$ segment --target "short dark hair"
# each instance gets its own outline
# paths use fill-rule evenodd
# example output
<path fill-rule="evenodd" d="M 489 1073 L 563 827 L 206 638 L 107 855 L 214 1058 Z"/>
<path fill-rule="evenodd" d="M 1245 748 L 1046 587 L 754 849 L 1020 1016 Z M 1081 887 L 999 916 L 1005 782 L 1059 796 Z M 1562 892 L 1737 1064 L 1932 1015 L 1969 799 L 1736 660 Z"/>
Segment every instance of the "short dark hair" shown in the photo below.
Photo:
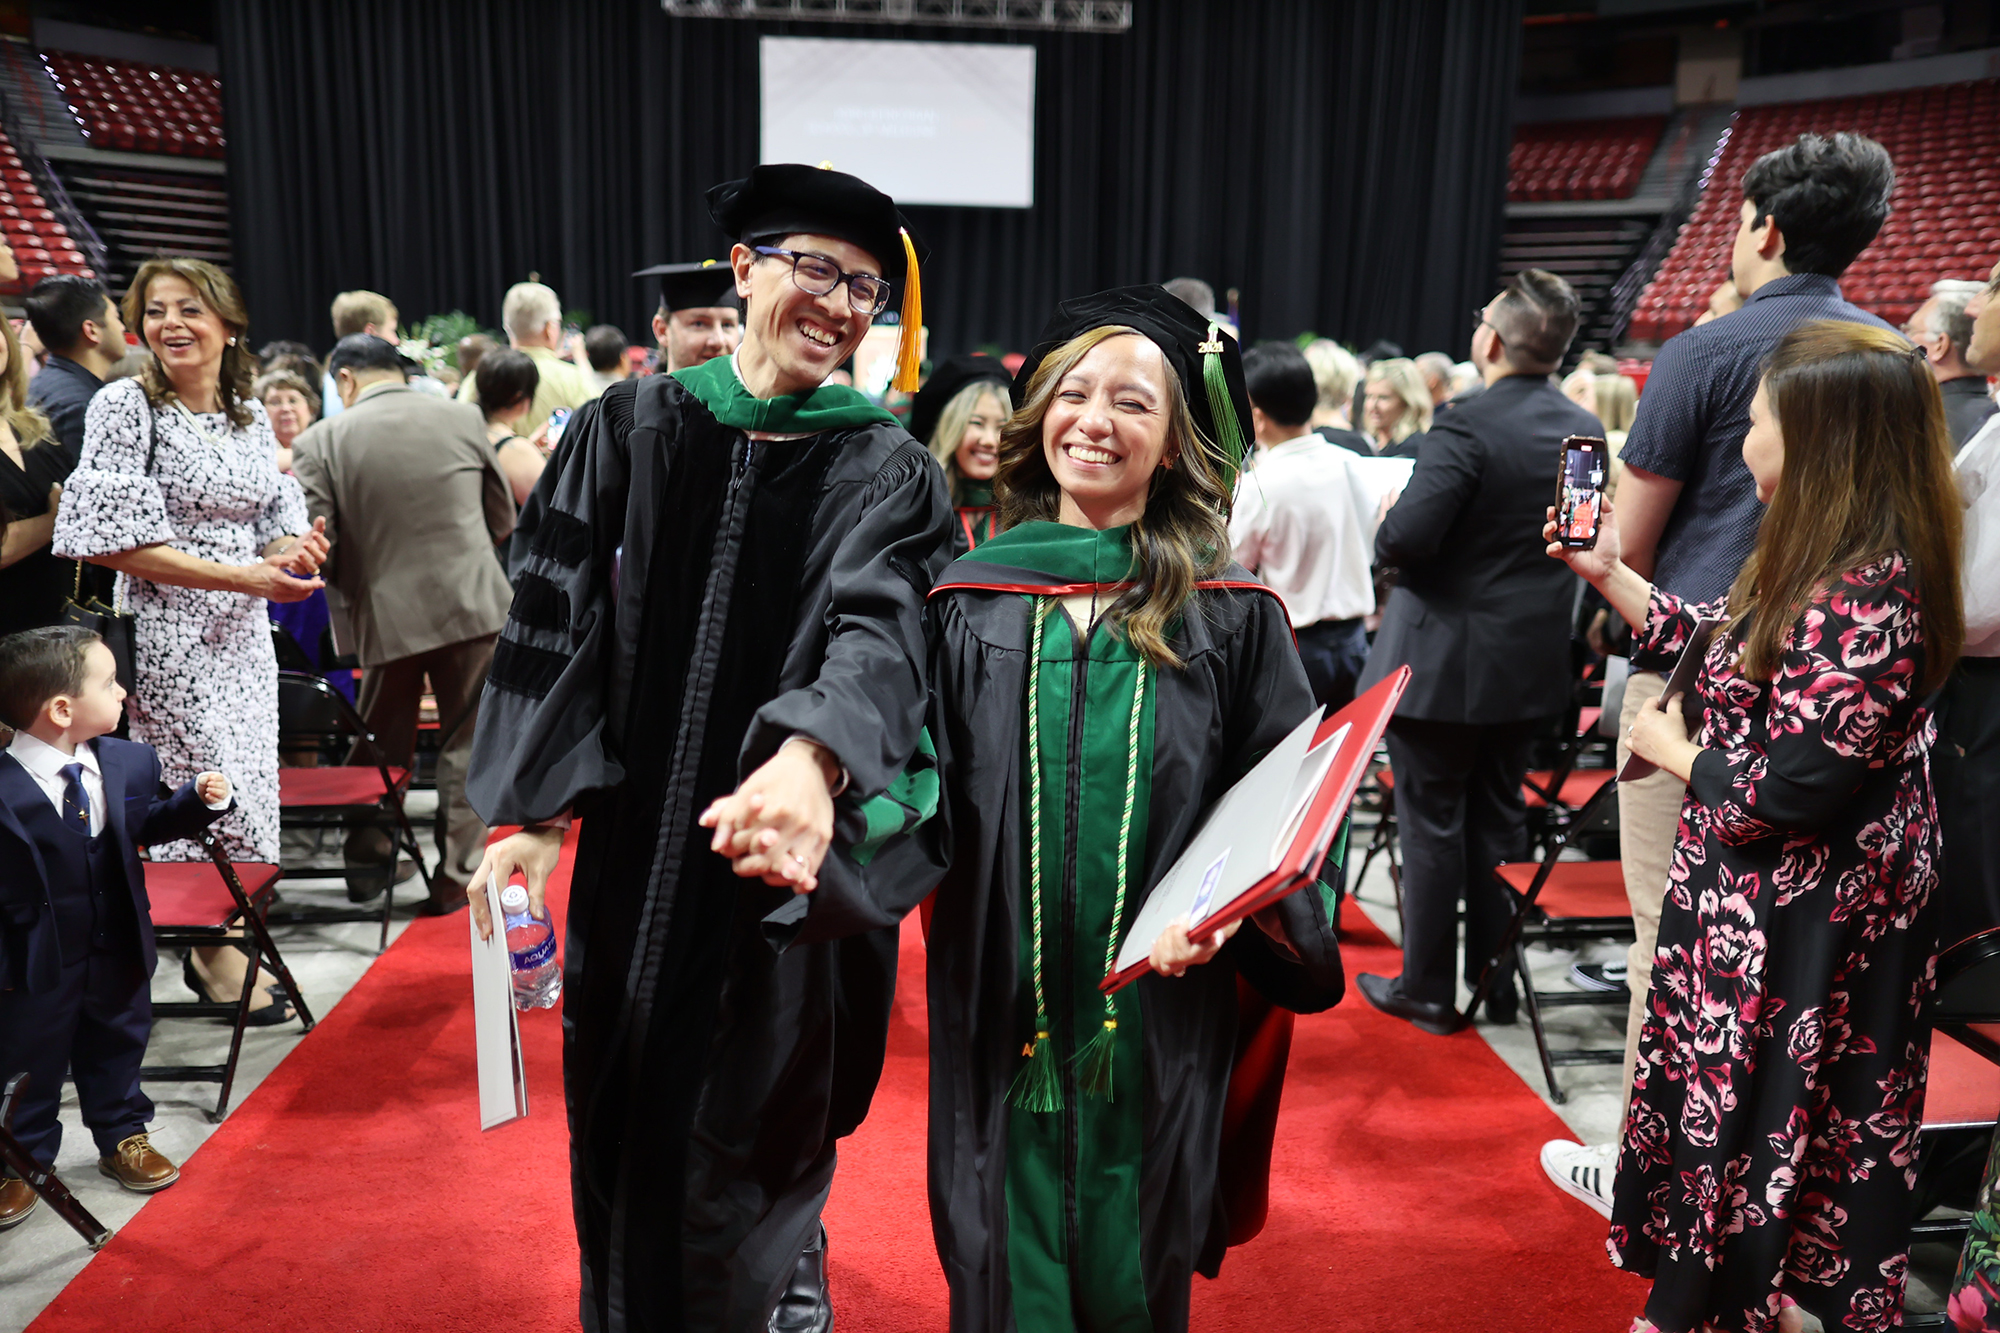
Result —
<path fill-rule="evenodd" d="M 1163 284 L 1166 291 L 1182 301 L 1203 316 L 1213 317 L 1217 310 L 1214 291 L 1211 285 L 1198 278 L 1183 277 L 1172 279 Z"/>
<path fill-rule="evenodd" d="M 84 687 L 88 646 L 103 641 L 96 632 L 73 625 L 58 625 L 22 631 L 0 638 L 0 721 L 18 730 L 25 729 L 48 702 L 58 695 L 79 693 Z"/>
<path fill-rule="evenodd" d="M 510 348 L 500 348 L 485 353 L 478 362 L 474 375 L 475 389 L 482 409 L 488 417 L 533 398 L 539 386 L 540 374 L 534 359 L 524 352 Z"/>
<path fill-rule="evenodd" d="M 1838 277 L 1875 238 L 1889 215 L 1895 172 L 1889 155 L 1880 143 L 1861 135 L 1841 131 L 1832 135 L 1802 134 L 1794 143 L 1761 156 L 1746 172 L 1742 181 L 1743 197 L 1755 207 L 1754 222 L 1775 218 L 1785 242 L 1784 261 L 1788 271 Z"/>
<path fill-rule="evenodd" d="M 336 376 L 340 370 L 347 369 L 354 373 L 392 371 L 403 374 L 405 369 L 401 355 L 395 345 L 375 335 L 356 333 L 342 337 L 329 355 L 326 367 L 327 375 Z"/>
<path fill-rule="evenodd" d="M 1279 426 L 1303 426 L 1309 423 L 1318 401 L 1317 387 L 1310 364 L 1300 349 L 1289 343 L 1264 341 L 1243 354 L 1243 369 L 1248 395 L 1252 404 Z"/>
<path fill-rule="evenodd" d="M 268 369 L 276 361 L 317 363 L 316 355 L 308 345 L 294 340 L 273 340 L 265 344 L 257 353 L 258 360 Z"/>
<path fill-rule="evenodd" d="M 609 371 L 621 363 L 625 356 L 629 343 L 622 331 L 608 324 L 600 324 L 589 329 L 584 336 L 584 347 L 587 359 L 592 369 L 601 372 Z"/>
<path fill-rule="evenodd" d="M 1580 305 L 1573 289 L 1561 276 L 1545 270 L 1530 268 L 1518 272 L 1499 296 L 1494 320 L 1508 364 L 1519 372 L 1548 373 L 1559 366 L 1575 334 L 1580 316 Z"/>
<path fill-rule="evenodd" d="M 80 343 L 85 321 L 104 322 L 106 304 L 112 301 L 103 282 L 78 274 L 60 274 L 41 279 L 28 293 L 24 302 L 27 317 L 44 347 L 57 354 L 65 354 Z"/>

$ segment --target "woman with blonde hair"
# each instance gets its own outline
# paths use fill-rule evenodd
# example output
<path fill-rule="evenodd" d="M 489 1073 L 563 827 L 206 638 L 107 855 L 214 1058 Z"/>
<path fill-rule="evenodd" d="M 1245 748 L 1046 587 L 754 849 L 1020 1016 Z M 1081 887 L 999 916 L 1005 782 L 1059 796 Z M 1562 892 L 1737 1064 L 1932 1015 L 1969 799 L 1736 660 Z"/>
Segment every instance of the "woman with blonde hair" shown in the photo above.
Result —
<path fill-rule="evenodd" d="M 1941 851 L 1928 754 L 1934 730 L 1925 701 L 1946 678 L 1961 649 L 1960 508 L 1940 395 L 1920 352 L 1886 329 L 1823 320 L 1798 326 L 1774 350 L 1752 405 L 1742 456 L 1766 509 L 1754 549 L 1723 602 L 1685 604 L 1624 566 L 1610 505 L 1594 551 L 1547 548 L 1596 586 L 1635 629 L 1634 668 L 1669 669 L 1706 616 L 1725 619 L 1705 648 L 1693 700 L 1650 701 L 1631 729 L 1631 751 L 1687 782 L 1613 1194 L 1610 1243 L 1614 1263 L 1654 1280 L 1638 1331 L 1799 1329 L 1801 1306 L 1831 1328 L 1883 1331 L 1900 1323 L 1929 1033 L 1921 1015 L 1938 940 L 1932 897 Z"/>
<path fill-rule="evenodd" d="M 1431 428 L 1434 407 L 1428 387 L 1413 359 L 1399 357 L 1376 361 L 1367 367 L 1364 382 L 1362 433 L 1377 454 L 1415 458 L 1423 434 Z"/>
<path fill-rule="evenodd" d="M 319 418 L 322 404 L 319 391 L 300 369 L 285 365 L 267 369 L 253 382 L 253 395 L 264 407 L 276 444 L 276 459 L 281 472 L 291 472 L 293 441 Z"/>
<path fill-rule="evenodd" d="M 955 512 L 954 555 L 962 555 L 995 535 L 997 511 L 993 495 L 993 479 L 997 471 L 1001 432 L 1011 412 L 1008 391 L 1009 377 L 1000 359 L 976 353 L 941 361 L 915 397 L 908 424 L 912 435 L 925 444 L 944 470 Z"/>
<path fill-rule="evenodd" d="M 49 420 L 27 402 L 28 362 L 11 321 L 0 320 L 0 458 L 0 636 L 58 623 L 64 602 L 77 584 L 78 564 L 54 555 L 51 543 L 62 485 L 75 463 L 53 439 Z"/>
<path fill-rule="evenodd" d="M 932 1069 L 929 1190 L 956 1333 L 1000 1333 L 1001 1329 L 1185 1329 L 1193 1271 L 1214 1274 L 1226 1245 L 1257 1230 L 1238 1199 L 1261 1196 L 1262 1167 L 1221 1178 L 1222 1113 L 1241 1025 L 1332 1006 L 1344 990 L 1328 895 L 1311 887 L 1258 914 L 1252 927 L 1193 945 L 1184 926 L 1171 927 L 1153 946 L 1153 972 L 1109 997 L 1098 989 L 1140 904 L 1194 835 L 1204 808 L 1314 709 L 1282 602 L 1229 560 L 1226 521 L 1233 482 L 1252 428 L 1236 342 L 1157 286 L 1119 289 L 1063 303 L 1018 374 L 996 482 L 1003 531 L 949 567 L 929 601 L 934 737 L 945 784 L 932 836 L 945 869 L 930 924 Z M 1269 1162 L 1269 1138 L 1232 1160 Z M 919 894 L 931 879 L 899 875 Z"/>
<path fill-rule="evenodd" d="M 190 780 L 200 767 L 224 771 L 236 786 L 238 806 L 214 826 L 233 859 L 278 862 L 277 666 L 265 603 L 302 601 L 324 585 L 316 574 L 327 553 L 323 519 L 309 524 L 299 483 L 278 471 L 276 442 L 262 403 L 252 393 L 253 356 L 243 340 L 249 317 L 233 279 L 211 263 L 161 256 L 141 265 L 123 301 L 126 327 L 140 331 L 149 357 L 138 375 L 106 385 L 88 405 L 81 461 L 63 495 L 53 535 L 57 552 L 118 570 L 120 599 L 136 616 L 135 682 L 127 707 L 132 737 L 157 749 L 168 783 Z M 196 950 L 182 973 L 191 989 L 208 999 L 230 1002 L 239 998 L 244 968 L 241 952 L 227 947 Z M 251 1023 L 283 1022 L 291 1010 L 262 991 L 251 1000 Z M 152 848 L 157 860 L 202 860 L 200 845 L 184 840 Z"/>

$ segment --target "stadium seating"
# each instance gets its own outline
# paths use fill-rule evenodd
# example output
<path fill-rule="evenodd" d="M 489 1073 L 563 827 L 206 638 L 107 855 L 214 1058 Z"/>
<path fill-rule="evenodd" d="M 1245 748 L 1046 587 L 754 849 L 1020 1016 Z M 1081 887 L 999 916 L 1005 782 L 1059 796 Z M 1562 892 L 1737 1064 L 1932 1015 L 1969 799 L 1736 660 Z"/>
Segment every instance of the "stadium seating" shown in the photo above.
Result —
<path fill-rule="evenodd" d="M 1573 121 L 1530 124 L 1518 127 L 1510 156 L 1509 201 L 1514 202 L 1621 199 L 1631 197 L 1659 142 L 1666 123 L 1665 116 L 1644 116 L 1595 121 Z"/>
<path fill-rule="evenodd" d="M 198 157 L 223 158 L 224 143 L 219 77 L 202 71 L 56 51 L 43 52 L 43 62 L 89 143 L 97 148 Z"/>
<path fill-rule="evenodd" d="M 2000 255 L 2000 79 L 1819 101 L 1751 107 L 1737 115 L 1699 203 L 1636 308 L 1626 336 L 1634 342 L 1660 342 L 1690 326 L 1706 306 L 1712 289 L 1729 277 L 1732 242 L 1739 225 L 1741 177 L 1756 158 L 1806 132 L 1858 131 L 1881 141 L 1894 160 L 1897 178 L 1891 220 L 1842 278 L 1843 293 L 1853 302 L 1900 326 L 1927 297 L 1930 283 L 1946 278 L 1984 280 Z"/>
<path fill-rule="evenodd" d="M 61 273 L 94 274 L 84 254 L 44 198 L 40 185 L 4 133 L 0 133 L 0 230 L 12 252 L 20 275 L 20 289 L 25 290 L 44 278 Z"/>

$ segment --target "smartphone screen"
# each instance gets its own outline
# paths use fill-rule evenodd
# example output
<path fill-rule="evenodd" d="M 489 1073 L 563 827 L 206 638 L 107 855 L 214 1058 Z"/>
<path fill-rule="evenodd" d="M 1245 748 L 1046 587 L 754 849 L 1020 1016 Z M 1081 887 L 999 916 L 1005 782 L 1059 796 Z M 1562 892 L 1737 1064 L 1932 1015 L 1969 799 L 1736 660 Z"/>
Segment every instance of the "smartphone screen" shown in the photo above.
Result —
<path fill-rule="evenodd" d="M 550 415 L 545 437 L 548 445 L 552 448 L 559 443 L 572 413 L 571 409 L 564 407 L 553 410 Z"/>
<path fill-rule="evenodd" d="M 1608 449 L 1604 440 L 1590 437 L 1572 436 L 1564 440 L 1556 504 L 1558 541 L 1568 549 L 1593 549 L 1596 543 L 1602 516 L 1603 487 L 1608 474 Z"/>

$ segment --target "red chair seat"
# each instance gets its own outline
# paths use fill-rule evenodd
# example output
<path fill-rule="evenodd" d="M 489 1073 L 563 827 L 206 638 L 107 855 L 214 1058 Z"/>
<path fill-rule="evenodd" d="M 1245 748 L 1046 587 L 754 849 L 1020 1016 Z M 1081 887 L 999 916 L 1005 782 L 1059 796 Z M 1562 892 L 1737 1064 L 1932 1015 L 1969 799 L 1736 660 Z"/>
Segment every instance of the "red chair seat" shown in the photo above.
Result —
<path fill-rule="evenodd" d="M 1993 1126 L 2000 1117 L 2000 1067 L 1941 1029 L 1933 1031 L 1923 1122 L 1925 1130 Z M 1992 1040 L 2000 1040 L 2000 1024 L 1973 1024 L 1971 1028 Z"/>
<path fill-rule="evenodd" d="M 1584 706 L 1580 708 L 1577 730 L 1579 735 L 1587 735 L 1594 731 L 1602 715 L 1602 706 Z"/>
<path fill-rule="evenodd" d="M 281 807 L 373 805 L 386 795 L 379 771 L 373 767 L 354 765 L 350 766 L 286 767 L 279 769 Z M 393 766 L 388 771 L 398 791 L 408 786 L 409 770 Z"/>
<path fill-rule="evenodd" d="M 214 862 L 207 860 L 195 862 L 149 862 L 146 867 L 146 885 L 154 928 L 219 928 L 229 924 L 238 907 Z M 253 903 L 268 893 L 280 876 L 280 867 L 268 863 L 238 862 L 233 865 L 247 895 Z"/>
<path fill-rule="evenodd" d="M 1596 861 L 1560 861 L 1555 865 L 1537 900 L 1537 906 L 1551 918 L 1568 920 L 1582 918 L 1623 918 L 1631 915 L 1621 863 L 1615 860 Z M 1496 875 L 1518 894 L 1524 896 L 1541 867 L 1539 861 L 1508 862 L 1496 868 Z"/>
<path fill-rule="evenodd" d="M 1573 809 L 1579 808 L 1598 792 L 1613 776 L 1613 769 L 1586 769 L 1573 771 L 1565 780 L 1557 793 L 1558 801 Z M 1553 771 L 1536 770 L 1528 773 L 1523 788 L 1524 800 L 1530 809 L 1545 807 L 1547 803 L 1533 783 L 1545 788 L 1554 778 Z"/>

